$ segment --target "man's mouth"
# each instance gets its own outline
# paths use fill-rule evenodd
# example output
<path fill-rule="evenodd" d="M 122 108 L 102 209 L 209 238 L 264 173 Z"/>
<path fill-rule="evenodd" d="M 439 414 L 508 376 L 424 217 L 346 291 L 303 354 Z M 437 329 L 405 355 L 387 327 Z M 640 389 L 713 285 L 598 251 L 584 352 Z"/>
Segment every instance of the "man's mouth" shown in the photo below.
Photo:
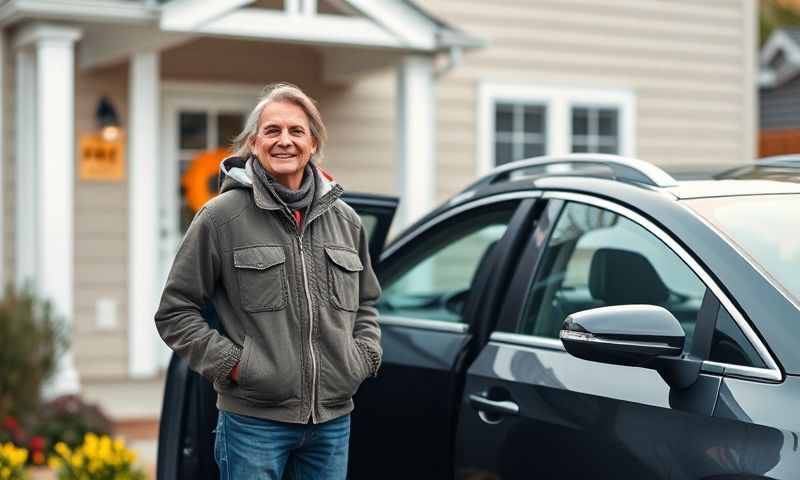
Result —
<path fill-rule="evenodd" d="M 281 159 L 285 159 L 292 158 L 296 156 L 295 154 L 285 153 L 278 153 L 276 154 L 272 154 L 273 157 Z"/>

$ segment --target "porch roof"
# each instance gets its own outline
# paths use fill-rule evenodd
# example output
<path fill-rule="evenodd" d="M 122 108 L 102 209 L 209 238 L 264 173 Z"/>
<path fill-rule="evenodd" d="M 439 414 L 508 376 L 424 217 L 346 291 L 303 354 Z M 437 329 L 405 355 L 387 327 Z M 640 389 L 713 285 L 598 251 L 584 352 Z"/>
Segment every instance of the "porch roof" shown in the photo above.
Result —
<path fill-rule="evenodd" d="M 164 33 L 185 36 L 214 36 L 261 40 L 276 40 L 318 45 L 333 45 L 376 48 L 433 53 L 457 49 L 481 47 L 483 41 L 450 25 L 445 21 L 431 14 L 410 0 L 320 0 L 341 10 L 342 14 L 320 13 L 317 8 L 318 0 L 284 0 L 282 8 L 265 8 L 256 0 L 169 0 L 165 1 L 147 0 L 9 0 L 0 6 L 0 26 L 33 19 L 71 21 L 84 23 L 125 24 L 149 27 Z"/>

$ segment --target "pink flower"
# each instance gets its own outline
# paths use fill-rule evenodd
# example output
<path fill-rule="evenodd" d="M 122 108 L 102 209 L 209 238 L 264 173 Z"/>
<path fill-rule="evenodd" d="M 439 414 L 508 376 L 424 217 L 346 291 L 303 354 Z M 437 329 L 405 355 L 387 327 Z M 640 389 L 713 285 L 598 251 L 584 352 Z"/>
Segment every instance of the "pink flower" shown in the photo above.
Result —
<path fill-rule="evenodd" d="M 38 451 L 43 450 L 45 446 L 45 442 L 46 442 L 44 438 L 40 436 L 33 436 L 29 442 L 29 449 L 31 450 Z"/>
<path fill-rule="evenodd" d="M 19 428 L 19 424 L 17 420 L 13 417 L 11 416 L 6 416 L 3 420 L 3 427 L 7 430 L 14 432 L 18 430 Z"/>

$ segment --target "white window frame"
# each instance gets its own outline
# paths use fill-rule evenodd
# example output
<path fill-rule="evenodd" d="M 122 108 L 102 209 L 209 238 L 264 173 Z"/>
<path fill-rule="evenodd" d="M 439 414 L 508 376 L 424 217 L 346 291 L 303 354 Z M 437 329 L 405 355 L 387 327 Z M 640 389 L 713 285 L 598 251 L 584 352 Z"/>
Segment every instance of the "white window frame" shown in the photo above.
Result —
<path fill-rule="evenodd" d="M 598 89 L 578 87 L 568 87 L 531 83 L 521 84 L 482 82 L 479 87 L 477 115 L 477 172 L 479 176 L 486 174 L 496 166 L 494 156 L 495 130 L 495 113 L 494 108 L 496 103 L 519 103 L 543 105 L 546 109 L 546 155 L 563 155 L 571 152 L 571 141 L 572 131 L 571 112 L 573 107 L 606 108 L 614 108 L 618 110 L 619 156 L 635 157 L 635 96 L 631 90 L 623 89 Z"/>

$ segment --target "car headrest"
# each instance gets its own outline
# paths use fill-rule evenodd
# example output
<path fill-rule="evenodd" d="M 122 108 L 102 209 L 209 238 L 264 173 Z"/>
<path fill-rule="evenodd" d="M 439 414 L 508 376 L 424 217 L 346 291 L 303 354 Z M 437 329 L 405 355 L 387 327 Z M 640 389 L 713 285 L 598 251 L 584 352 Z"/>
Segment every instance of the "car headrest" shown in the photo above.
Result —
<path fill-rule="evenodd" d="M 639 253 L 625 250 L 606 248 L 600 248 L 594 252 L 589 270 L 589 287 L 592 297 L 603 301 L 608 305 L 641 304 L 662 305 L 668 298 L 670 292 L 648 259 Z"/>

